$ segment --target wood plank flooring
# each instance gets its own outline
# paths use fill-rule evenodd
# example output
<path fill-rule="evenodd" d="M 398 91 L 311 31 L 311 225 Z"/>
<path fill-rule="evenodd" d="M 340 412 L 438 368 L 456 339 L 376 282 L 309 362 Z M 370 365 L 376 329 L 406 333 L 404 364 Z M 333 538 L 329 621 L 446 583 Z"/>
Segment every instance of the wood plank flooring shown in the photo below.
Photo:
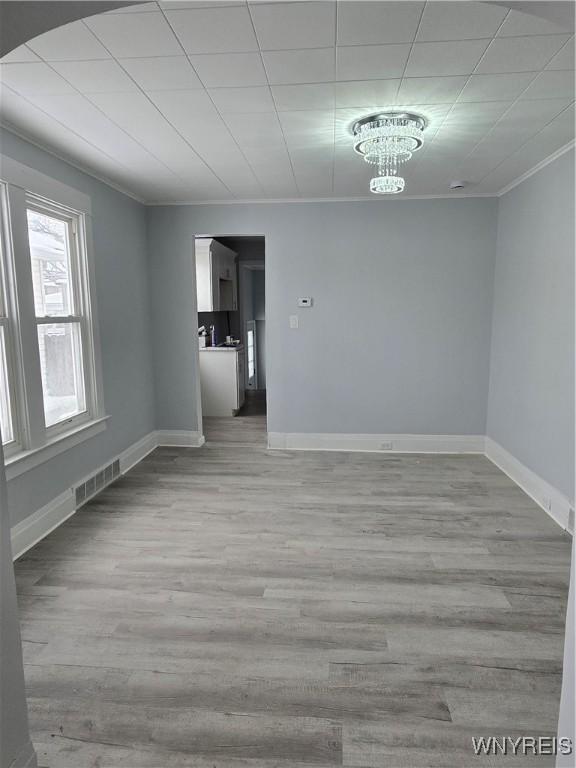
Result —
<path fill-rule="evenodd" d="M 471 736 L 554 734 L 560 693 L 564 619 L 570 556 L 569 538 L 511 481 L 483 457 L 266 451 L 265 417 L 252 407 L 243 417 L 207 421 L 207 444 L 201 449 L 159 449 L 17 562 L 31 729 L 42 765 L 58 768 L 320 768 L 335 766 L 386 768 L 553 765 L 553 758 L 473 757 Z"/>

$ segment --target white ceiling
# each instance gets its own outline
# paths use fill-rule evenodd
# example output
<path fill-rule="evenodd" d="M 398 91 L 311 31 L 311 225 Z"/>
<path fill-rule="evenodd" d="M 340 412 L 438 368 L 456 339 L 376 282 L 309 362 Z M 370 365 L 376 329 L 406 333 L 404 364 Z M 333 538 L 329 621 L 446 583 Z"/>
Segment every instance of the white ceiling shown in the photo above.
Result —
<path fill-rule="evenodd" d="M 371 169 L 352 151 L 349 124 L 369 112 L 388 107 L 407 107 L 428 117 L 425 146 L 405 168 L 406 196 L 447 194 L 450 180 L 466 180 L 465 195 L 495 194 L 574 138 L 574 31 L 536 16 L 473 0 L 443 2 L 330 0 L 285 2 L 237 1 L 187 2 L 176 0 L 132 6 L 76 22 L 39 36 L 2 59 L 0 115 L 3 123 L 148 202 L 367 197 Z"/>

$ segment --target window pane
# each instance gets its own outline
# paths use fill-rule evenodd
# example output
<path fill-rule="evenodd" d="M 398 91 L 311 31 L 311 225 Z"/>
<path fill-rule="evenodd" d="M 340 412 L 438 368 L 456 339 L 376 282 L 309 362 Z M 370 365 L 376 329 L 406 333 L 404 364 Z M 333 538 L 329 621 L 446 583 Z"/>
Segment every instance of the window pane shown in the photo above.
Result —
<path fill-rule="evenodd" d="M 36 315 L 41 317 L 73 314 L 72 301 L 70 259 L 68 236 L 68 223 L 33 210 L 27 210 L 29 240 L 32 265 L 32 270 Z"/>
<path fill-rule="evenodd" d="M 38 326 L 38 334 L 44 403 L 46 426 L 48 427 L 86 411 L 80 329 L 79 323 L 67 323 L 65 324 L 50 324 Z"/>
<path fill-rule="evenodd" d="M 14 437 L 10 400 L 8 377 L 8 371 L 5 340 L 5 331 L 4 327 L 0 326 L 0 427 L 2 434 L 2 443 L 5 444 L 13 441 Z"/>

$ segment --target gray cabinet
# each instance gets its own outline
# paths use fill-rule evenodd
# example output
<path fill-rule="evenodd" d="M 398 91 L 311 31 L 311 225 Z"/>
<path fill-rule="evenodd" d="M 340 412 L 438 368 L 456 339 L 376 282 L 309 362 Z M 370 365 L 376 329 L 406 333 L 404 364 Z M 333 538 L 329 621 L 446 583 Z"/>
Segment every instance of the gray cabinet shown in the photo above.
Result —
<path fill-rule="evenodd" d="M 236 256 L 235 252 L 211 238 L 196 238 L 195 243 L 197 293 L 198 312 L 233 311 L 238 310 Z"/>

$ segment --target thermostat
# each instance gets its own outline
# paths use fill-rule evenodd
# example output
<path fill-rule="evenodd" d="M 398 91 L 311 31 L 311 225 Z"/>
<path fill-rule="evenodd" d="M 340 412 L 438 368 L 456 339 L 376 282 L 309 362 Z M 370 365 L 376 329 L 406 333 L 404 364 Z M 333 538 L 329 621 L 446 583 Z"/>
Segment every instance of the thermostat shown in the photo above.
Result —
<path fill-rule="evenodd" d="M 313 303 L 313 301 L 312 297 L 301 297 L 299 298 L 298 299 L 298 307 L 311 307 Z"/>

